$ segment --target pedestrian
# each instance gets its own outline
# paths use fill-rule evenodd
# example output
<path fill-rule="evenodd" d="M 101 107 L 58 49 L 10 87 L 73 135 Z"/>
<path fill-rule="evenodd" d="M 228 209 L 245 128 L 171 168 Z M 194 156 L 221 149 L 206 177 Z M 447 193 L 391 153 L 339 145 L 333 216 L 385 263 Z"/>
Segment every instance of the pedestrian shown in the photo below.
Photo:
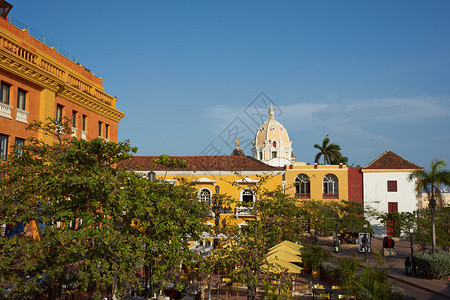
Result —
<path fill-rule="evenodd" d="M 405 260 L 405 274 L 407 275 L 411 275 L 411 261 L 409 257 L 406 257 Z"/>

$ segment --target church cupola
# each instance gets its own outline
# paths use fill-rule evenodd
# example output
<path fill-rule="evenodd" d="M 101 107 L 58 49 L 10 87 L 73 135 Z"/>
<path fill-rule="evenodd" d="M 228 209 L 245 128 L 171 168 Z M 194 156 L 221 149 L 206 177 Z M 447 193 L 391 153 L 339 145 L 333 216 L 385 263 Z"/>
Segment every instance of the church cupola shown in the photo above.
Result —
<path fill-rule="evenodd" d="M 273 108 L 271 104 L 268 114 L 268 120 L 261 125 L 256 134 L 255 139 L 252 143 L 253 144 L 252 153 L 253 157 L 263 162 L 272 166 L 279 166 L 279 167 L 292 164 L 291 158 L 292 156 L 292 149 L 291 147 L 292 143 L 285 128 L 280 123 L 275 120 Z"/>

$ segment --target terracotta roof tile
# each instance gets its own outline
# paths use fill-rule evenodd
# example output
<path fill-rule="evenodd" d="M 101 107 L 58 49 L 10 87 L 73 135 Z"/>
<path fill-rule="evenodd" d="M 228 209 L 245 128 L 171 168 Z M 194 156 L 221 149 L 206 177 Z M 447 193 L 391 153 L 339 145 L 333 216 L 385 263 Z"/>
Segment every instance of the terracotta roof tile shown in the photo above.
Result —
<path fill-rule="evenodd" d="M 263 163 L 249 156 L 170 156 L 170 158 L 175 158 L 179 160 L 185 160 L 189 167 L 169 169 L 173 171 L 251 171 L 283 171 L 284 167 L 273 167 Z M 119 168 L 127 170 L 142 171 L 164 171 L 167 169 L 161 165 L 153 166 L 153 160 L 159 157 L 157 156 L 136 156 L 128 160 L 118 163 Z"/>
<path fill-rule="evenodd" d="M 362 169 L 422 169 L 424 168 L 412 163 L 389 150 L 381 155 L 373 161 L 364 167 Z"/>

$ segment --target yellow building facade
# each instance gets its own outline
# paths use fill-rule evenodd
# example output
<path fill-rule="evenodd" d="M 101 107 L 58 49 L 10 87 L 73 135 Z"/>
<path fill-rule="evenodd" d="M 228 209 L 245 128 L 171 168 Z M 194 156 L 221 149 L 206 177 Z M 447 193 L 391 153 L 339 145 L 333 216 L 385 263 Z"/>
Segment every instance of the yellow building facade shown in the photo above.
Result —
<path fill-rule="evenodd" d="M 344 165 L 308 165 L 305 163 L 295 163 L 295 164 L 288 166 L 285 171 L 285 178 L 284 182 L 285 186 L 285 193 L 301 201 L 311 200 L 336 201 L 336 200 L 343 201 L 341 200 L 349 201 L 348 188 L 349 184 L 348 167 Z"/>
<path fill-rule="evenodd" d="M 274 190 L 278 187 L 282 187 L 284 168 L 272 167 L 250 157 L 244 156 L 177 156 L 169 157 L 179 160 L 183 160 L 187 162 L 187 168 L 167 169 L 161 166 L 153 166 L 153 160 L 158 157 L 150 156 L 137 156 L 120 164 L 120 168 L 128 169 L 140 174 L 144 177 L 148 177 L 150 172 L 154 173 L 157 180 L 176 185 L 183 179 L 194 183 L 197 190 L 198 199 L 209 204 L 212 212 L 211 217 L 208 221 L 209 225 L 214 225 L 216 220 L 214 216 L 217 199 L 216 194 L 230 197 L 234 202 L 229 204 L 225 203 L 221 203 L 219 209 L 221 221 L 225 218 L 233 224 L 244 224 L 246 219 L 251 218 L 255 218 L 250 209 L 258 198 L 258 192 L 263 189 Z"/>

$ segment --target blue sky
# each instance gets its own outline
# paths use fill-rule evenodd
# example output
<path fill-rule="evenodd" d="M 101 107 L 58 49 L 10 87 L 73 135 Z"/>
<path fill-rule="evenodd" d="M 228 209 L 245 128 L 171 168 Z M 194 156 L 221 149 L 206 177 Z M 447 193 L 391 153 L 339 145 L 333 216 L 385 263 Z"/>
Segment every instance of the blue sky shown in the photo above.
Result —
<path fill-rule="evenodd" d="M 240 136 L 244 148 L 254 136 L 259 125 L 267 116 L 267 105 L 272 102 L 276 108 L 275 118 L 287 128 L 297 161 L 313 162 L 316 151 L 313 146 L 329 134 L 331 141 L 340 145 L 352 165 L 366 165 L 389 149 L 414 163 L 427 168 L 433 158 L 450 159 L 450 1 L 229 1 L 126 1 L 9 0 L 14 6 L 10 15 L 44 35 L 78 57 L 80 63 L 102 78 L 107 93 L 119 99 L 118 108 L 127 115 L 119 124 L 119 140 L 129 139 L 139 150 L 138 155 L 176 155 L 231 154 L 235 137 Z M 249 146 L 244 149 L 246 155 L 252 155 Z"/>

